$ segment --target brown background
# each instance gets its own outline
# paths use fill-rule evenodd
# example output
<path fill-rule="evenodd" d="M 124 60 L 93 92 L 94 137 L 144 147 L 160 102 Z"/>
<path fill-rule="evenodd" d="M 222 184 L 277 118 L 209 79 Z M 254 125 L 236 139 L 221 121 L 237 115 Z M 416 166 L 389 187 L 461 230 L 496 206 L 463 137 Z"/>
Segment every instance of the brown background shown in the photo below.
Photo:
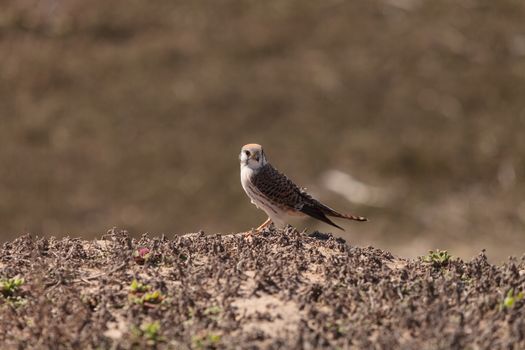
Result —
<path fill-rule="evenodd" d="M 13 1 L 0 1 L 0 239 L 8 240 L 23 232 L 45 235 L 96 237 L 112 226 L 124 227 L 137 236 L 142 233 L 237 232 L 258 225 L 266 217 L 250 205 L 239 184 L 238 151 L 245 142 L 262 143 L 272 163 L 318 197 L 338 209 L 371 217 L 370 223 L 343 223 L 347 232 L 338 232 L 352 244 L 379 246 L 405 256 L 423 255 L 431 248 L 449 249 L 454 256 L 470 257 L 485 248 L 494 260 L 525 252 L 525 2 L 512 0 L 486 1 L 463 0 L 303 1 Z M 325 180 L 329 169 L 352 175 L 359 183 Z M 303 219 L 297 226 L 332 231 L 328 226 Z M 348 201 L 342 193 L 347 193 L 359 202 Z"/>

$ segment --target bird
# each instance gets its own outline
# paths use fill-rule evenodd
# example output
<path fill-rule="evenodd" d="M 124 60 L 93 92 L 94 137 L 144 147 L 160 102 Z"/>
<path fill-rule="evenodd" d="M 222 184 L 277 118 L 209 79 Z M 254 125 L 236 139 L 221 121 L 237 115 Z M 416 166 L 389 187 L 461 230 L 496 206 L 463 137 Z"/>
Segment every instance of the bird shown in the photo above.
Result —
<path fill-rule="evenodd" d="M 273 167 L 268 161 L 261 145 L 252 143 L 243 146 L 239 156 L 241 185 L 253 204 L 267 214 L 268 219 L 255 230 L 259 232 L 273 223 L 276 228 L 286 227 L 289 216 L 309 216 L 335 227 L 344 231 L 342 227 L 333 222 L 329 217 L 360 221 L 368 221 L 366 217 L 339 213 L 339 212 L 325 205 L 307 193 L 305 189 L 298 186 L 285 175 Z"/>

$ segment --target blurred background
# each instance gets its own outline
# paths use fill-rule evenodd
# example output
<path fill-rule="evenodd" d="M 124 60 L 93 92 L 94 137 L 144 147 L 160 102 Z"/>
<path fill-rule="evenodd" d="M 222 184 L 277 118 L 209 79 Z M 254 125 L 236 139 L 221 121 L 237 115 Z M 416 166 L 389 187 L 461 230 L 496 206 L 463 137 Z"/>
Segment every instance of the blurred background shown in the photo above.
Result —
<path fill-rule="evenodd" d="M 0 241 L 5 241 L 27 232 L 39 235 L 98 237 L 114 225 L 135 234 L 169 235 L 198 231 L 232 233 L 258 226 L 267 217 L 252 206 L 242 190 L 239 179 L 238 154 L 243 143 L 261 142 L 272 164 L 333 208 L 371 218 L 369 223 L 343 222 L 345 233 L 311 220 L 296 221 L 297 227 L 336 233 L 352 244 L 377 246 L 403 256 L 419 256 L 434 248 L 447 249 L 454 255 L 469 259 L 485 247 L 494 262 L 525 252 L 525 2 L 513 0 L 480 0 L 245 1 L 17 0 L 0 2 Z"/>

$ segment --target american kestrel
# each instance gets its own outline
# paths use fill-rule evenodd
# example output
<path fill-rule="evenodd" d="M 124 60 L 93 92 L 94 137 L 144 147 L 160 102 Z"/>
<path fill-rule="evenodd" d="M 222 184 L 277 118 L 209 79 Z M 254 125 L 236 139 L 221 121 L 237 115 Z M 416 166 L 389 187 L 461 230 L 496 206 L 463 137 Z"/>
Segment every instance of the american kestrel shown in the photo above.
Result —
<path fill-rule="evenodd" d="M 314 198 L 273 167 L 267 160 L 261 145 L 257 144 L 248 144 L 242 147 L 240 155 L 240 174 L 242 187 L 255 206 L 263 211 L 268 215 L 268 219 L 257 228 L 257 232 L 273 222 L 276 227 L 285 227 L 288 215 L 307 215 L 343 230 L 345 230 L 331 221 L 328 216 L 359 221 L 367 221 L 366 217 L 342 214 L 323 204 Z"/>

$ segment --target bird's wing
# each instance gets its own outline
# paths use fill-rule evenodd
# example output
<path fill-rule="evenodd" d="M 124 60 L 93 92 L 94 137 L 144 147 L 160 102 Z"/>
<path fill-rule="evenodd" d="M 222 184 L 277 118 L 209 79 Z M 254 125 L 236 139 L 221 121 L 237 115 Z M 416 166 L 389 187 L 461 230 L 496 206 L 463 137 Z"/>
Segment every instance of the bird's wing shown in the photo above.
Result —
<path fill-rule="evenodd" d="M 345 218 L 347 217 L 326 206 L 313 198 L 305 191 L 299 187 L 283 174 L 269 164 L 267 164 L 251 177 L 251 181 L 256 188 L 275 205 L 277 205 L 286 210 L 301 212 L 312 217 L 343 230 L 342 228 L 331 221 L 326 215 Z"/>
<path fill-rule="evenodd" d="M 266 165 L 259 169 L 259 171 L 254 174 L 250 180 L 261 193 L 276 205 L 278 205 L 284 209 L 290 210 L 295 209 L 297 205 L 302 201 L 302 190 L 283 174 L 276 170 L 274 167 L 267 163 Z"/>

